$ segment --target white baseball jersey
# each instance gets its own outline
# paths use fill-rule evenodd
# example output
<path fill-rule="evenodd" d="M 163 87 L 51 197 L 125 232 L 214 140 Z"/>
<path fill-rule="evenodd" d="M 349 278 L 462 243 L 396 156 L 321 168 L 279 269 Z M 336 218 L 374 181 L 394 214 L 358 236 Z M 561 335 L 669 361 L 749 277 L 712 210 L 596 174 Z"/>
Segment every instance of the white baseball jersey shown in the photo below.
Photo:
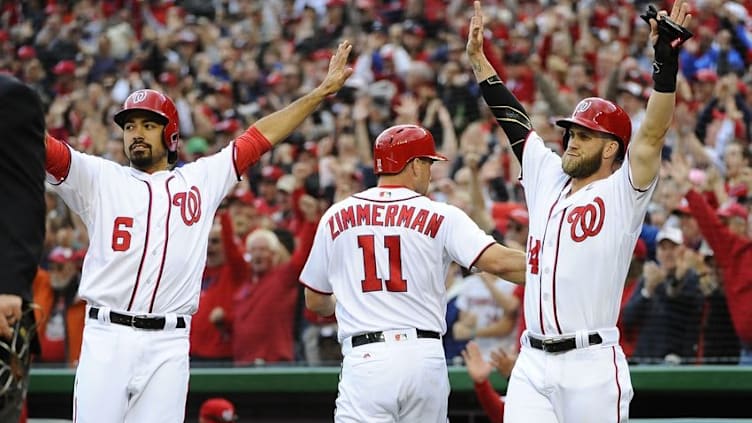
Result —
<path fill-rule="evenodd" d="M 461 210 L 451 205 L 436 202 L 407 188 L 397 187 L 375 187 L 354 195 L 330 207 L 321 219 L 310 255 L 300 277 L 302 284 L 319 293 L 333 293 L 337 296 L 336 311 L 340 341 L 355 334 L 393 329 L 414 328 L 445 333 L 446 298 L 445 281 L 450 263 L 454 261 L 465 267 L 471 266 L 485 249 L 494 243 L 493 238 L 486 234 Z"/>
<path fill-rule="evenodd" d="M 622 291 L 633 249 L 638 238 L 648 204 L 656 185 L 655 181 L 645 190 L 636 189 L 632 184 L 628 162 L 607 178 L 596 181 L 570 195 L 571 179 L 562 170 L 561 158 L 544 146 L 543 140 L 533 131 L 526 141 L 522 166 L 522 177 L 530 218 L 529 238 L 527 245 L 528 260 L 525 293 L 525 315 L 527 330 L 542 335 L 570 334 L 580 330 L 595 330 L 616 327 Z"/>
<path fill-rule="evenodd" d="M 197 310 L 201 276 L 205 265 L 208 237 L 216 209 L 223 198 L 238 180 L 233 161 L 233 144 L 220 152 L 171 171 L 161 171 L 150 174 L 103 159 L 71 150 L 71 161 L 68 176 L 55 189 L 69 207 L 81 217 L 87 227 L 90 243 L 84 262 L 79 294 L 89 305 L 109 307 L 113 310 L 140 313 L 191 315 Z"/>

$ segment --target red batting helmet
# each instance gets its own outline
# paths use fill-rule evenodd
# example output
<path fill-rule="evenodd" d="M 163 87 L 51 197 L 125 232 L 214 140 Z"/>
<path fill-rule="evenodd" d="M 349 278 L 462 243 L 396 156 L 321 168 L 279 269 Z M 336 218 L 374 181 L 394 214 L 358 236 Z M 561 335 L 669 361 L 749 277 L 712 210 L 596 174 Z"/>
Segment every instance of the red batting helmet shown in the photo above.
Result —
<path fill-rule="evenodd" d="M 595 97 L 592 97 L 584 99 L 578 103 L 571 117 L 567 119 L 558 120 L 555 124 L 568 130 L 573 124 L 581 126 L 592 130 L 609 134 L 615 137 L 621 142 L 622 150 L 622 154 L 625 154 L 631 137 L 631 121 L 628 115 L 622 108 L 610 101 Z M 569 134 L 567 130 L 563 140 L 563 146 L 566 150 L 569 140 Z"/>
<path fill-rule="evenodd" d="M 437 153 L 433 137 L 429 131 L 417 125 L 397 125 L 386 129 L 377 137 L 374 147 L 374 170 L 376 174 L 395 174 L 401 172 L 409 161 L 415 158 L 426 158 L 434 160 L 447 161 L 446 157 Z"/>
<path fill-rule="evenodd" d="M 168 161 L 173 164 L 177 159 L 177 153 L 179 134 L 179 126 L 178 113 L 174 103 L 168 96 L 157 91 L 149 89 L 144 89 L 132 92 L 125 101 L 122 110 L 116 113 L 113 120 L 123 129 L 128 114 L 132 111 L 138 110 L 150 112 L 157 115 L 159 122 L 164 125 L 163 134 L 163 142 L 168 152 Z"/>

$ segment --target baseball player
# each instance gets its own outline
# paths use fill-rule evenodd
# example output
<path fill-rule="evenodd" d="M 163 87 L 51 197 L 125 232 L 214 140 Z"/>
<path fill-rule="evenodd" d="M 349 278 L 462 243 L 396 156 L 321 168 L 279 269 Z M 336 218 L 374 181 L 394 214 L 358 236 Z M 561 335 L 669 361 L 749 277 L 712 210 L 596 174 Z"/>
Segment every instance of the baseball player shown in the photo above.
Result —
<path fill-rule="evenodd" d="M 655 53 L 654 88 L 647 105 L 646 118 L 632 140 L 630 118 L 619 106 L 599 98 L 586 98 L 577 105 L 571 117 L 556 122 L 566 130 L 563 141 L 564 155 L 560 157 L 545 147 L 543 141 L 532 128 L 527 113 L 498 76 L 483 53 L 483 19 L 480 2 L 475 1 L 475 15 L 471 18 L 467 53 L 484 98 L 509 139 L 514 153 L 522 167 L 521 181 L 524 187 L 530 216 L 527 249 L 527 274 L 524 297 L 524 313 L 527 329 L 521 337 L 521 352 L 510 378 L 504 423 L 534 422 L 551 423 L 626 422 L 633 393 L 627 363 L 619 344 L 619 333 L 616 326 L 624 280 L 649 200 L 656 186 L 664 137 L 674 110 L 679 45 L 687 38 L 664 29 L 672 25 L 681 29 L 689 23 L 688 5 L 681 1 L 675 1 L 668 23 L 665 10 L 649 19 Z"/>
<path fill-rule="evenodd" d="M 318 87 L 283 109 L 259 120 L 220 152 L 175 169 L 170 168 L 177 158 L 179 121 L 174 102 L 164 94 L 151 90 L 139 90 L 132 93 L 113 119 L 123 130 L 124 151 L 130 161 L 130 167 L 80 153 L 53 137 L 47 136 L 47 172 L 57 184 L 55 190 L 85 222 L 90 236 L 90 246 L 84 262 L 79 294 L 87 303 L 87 319 L 74 391 L 74 419 L 77 423 L 96 422 L 183 422 L 189 375 L 189 334 L 191 315 L 196 311 L 209 234 L 215 211 L 223 198 L 252 164 L 295 129 L 328 96 L 339 90 L 353 71 L 346 64 L 352 45 L 344 40 L 331 58 L 327 75 Z"/>
<path fill-rule="evenodd" d="M 351 196 L 331 206 L 320 221 L 311 252 L 300 277 L 305 287 L 306 307 L 323 316 L 337 315 L 338 339 L 342 346 L 343 362 L 334 422 L 446 422 L 449 384 L 441 336 L 446 330 L 445 316 L 446 302 L 445 281 L 450 263 L 454 261 L 467 268 L 476 267 L 517 283 L 524 282 L 524 254 L 498 244 L 457 207 L 433 201 L 425 196 L 429 186 L 432 162 L 448 160 L 436 152 L 433 136 L 425 129 L 415 125 L 399 125 L 388 128 L 377 137 L 374 147 L 374 171 L 379 177 L 377 186 Z"/>

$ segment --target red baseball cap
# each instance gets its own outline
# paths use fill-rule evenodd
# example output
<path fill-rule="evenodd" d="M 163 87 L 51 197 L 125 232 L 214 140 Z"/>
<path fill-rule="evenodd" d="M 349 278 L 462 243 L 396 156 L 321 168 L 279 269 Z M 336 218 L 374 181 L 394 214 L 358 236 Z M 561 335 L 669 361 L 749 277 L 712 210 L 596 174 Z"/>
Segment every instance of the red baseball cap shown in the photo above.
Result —
<path fill-rule="evenodd" d="M 25 45 L 20 47 L 17 51 L 17 55 L 20 60 L 28 60 L 32 59 L 36 57 L 36 52 L 33 46 Z"/>
<path fill-rule="evenodd" d="M 521 225 L 525 226 L 529 224 L 529 215 L 527 211 L 523 208 L 516 208 L 511 211 L 508 218 L 513 221 Z"/>
<path fill-rule="evenodd" d="M 201 406 L 199 416 L 201 418 L 208 419 L 214 422 L 233 422 L 237 421 L 237 416 L 234 405 L 229 401 L 223 398 L 212 398 L 205 401 Z"/>
<path fill-rule="evenodd" d="M 731 203 L 717 210 L 717 215 L 721 217 L 728 218 L 733 217 L 737 217 L 747 220 L 749 213 L 745 207 L 737 203 Z"/>
<path fill-rule="evenodd" d="M 53 263 L 64 263 L 73 261 L 77 259 L 77 257 L 75 253 L 72 249 L 67 247 L 57 246 L 51 250 L 48 256 L 48 260 Z"/>
<path fill-rule="evenodd" d="M 62 75 L 67 74 L 71 75 L 75 73 L 76 67 L 75 61 L 67 60 L 62 60 L 55 65 L 52 72 L 56 75 Z"/>

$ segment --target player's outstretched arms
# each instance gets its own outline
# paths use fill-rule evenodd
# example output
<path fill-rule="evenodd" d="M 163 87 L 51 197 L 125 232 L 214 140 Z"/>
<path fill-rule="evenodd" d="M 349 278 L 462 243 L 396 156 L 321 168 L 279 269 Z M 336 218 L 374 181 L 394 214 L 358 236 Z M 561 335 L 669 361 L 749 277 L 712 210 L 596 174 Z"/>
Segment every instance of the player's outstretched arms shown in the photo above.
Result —
<path fill-rule="evenodd" d="M 336 304 L 336 297 L 332 294 L 329 295 L 316 292 L 306 287 L 304 291 L 305 304 L 308 309 L 324 317 L 332 316 L 335 312 Z"/>
<path fill-rule="evenodd" d="M 346 40 L 341 42 L 330 60 L 328 72 L 321 84 L 310 92 L 282 109 L 271 114 L 257 121 L 254 125 L 266 138 L 273 145 L 283 140 L 309 116 L 325 98 L 339 91 L 353 72 L 352 68 L 348 66 L 348 58 L 352 48 L 351 43 Z"/>
<path fill-rule="evenodd" d="M 502 128 L 510 141 L 513 152 L 521 164 L 524 145 L 528 135 L 533 130 L 529 117 L 521 104 L 503 83 L 483 51 L 484 35 L 484 21 L 480 1 L 474 1 L 474 8 L 475 12 L 470 22 L 466 51 L 475 76 L 479 84 L 484 99 L 490 108 L 495 117 L 497 122 Z"/>
<path fill-rule="evenodd" d="M 645 118 L 630 146 L 629 164 L 631 168 L 635 188 L 645 188 L 653 181 L 659 170 L 661 159 L 661 150 L 674 113 L 676 84 L 679 64 L 678 57 L 681 45 L 691 34 L 681 31 L 690 23 L 689 5 L 683 0 L 674 2 L 670 15 L 665 11 L 659 11 L 656 16 L 643 17 L 649 20 L 651 31 L 650 38 L 654 47 L 653 80 L 655 85 L 648 101 Z"/>
<path fill-rule="evenodd" d="M 479 269 L 494 274 L 504 279 L 521 285 L 525 283 L 526 265 L 526 256 L 524 252 L 506 247 L 496 243 L 487 248 L 479 257 L 473 265 Z"/>

